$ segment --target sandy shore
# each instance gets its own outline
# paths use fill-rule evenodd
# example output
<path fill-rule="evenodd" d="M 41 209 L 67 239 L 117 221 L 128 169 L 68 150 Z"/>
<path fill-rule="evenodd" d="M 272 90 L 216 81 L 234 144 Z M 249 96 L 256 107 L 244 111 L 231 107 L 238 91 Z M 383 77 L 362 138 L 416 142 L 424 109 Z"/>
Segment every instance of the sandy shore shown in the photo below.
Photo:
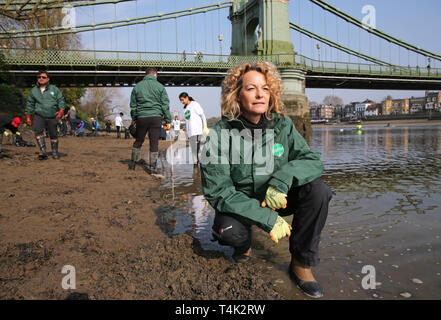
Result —
<path fill-rule="evenodd" d="M 0 299 L 64 299 L 76 293 L 78 297 L 96 299 L 283 299 L 261 275 L 259 269 L 251 264 L 233 264 L 222 253 L 203 251 L 197 240 L 185 234 L 169 238 L 162 232 L 157 209 L 161 204 L 158 186 L 164 181 L 147 174 L 139 165 L 134 172 L 127 169 L 133 140 L 119 140 L 112 136 L 84 137 L 80 138 L 68 137 L 60 138 L 60 159 L 37 160 L 37 147 L 15 147 L 4 140 L 4 152 L 0 153 L 0 183 L 2 187 L 0 206 Z M 61 272 L 66 264 L 75 267 L 76 289 L 62 289 L 63 278 L 67 275 Z M 26 141 L 35 141 L 30 130 L 24 130 L 23 135 Z M 160 141 L 160 150 L 166 150 L 168 142 Z M 147 142 L 142 149 L 143 156 L 149 147 Z"/>
<path fill-rule="evenodd" d="M 402 120 L 380 121 L 362 121 L 361 124 L 364 127 L 385 127 L 389 125 L 391 127 L 414 126 L 441 126 L 441 120 L 416 119 L 417 120 Z M 312 125 L 313 128 L 326 127 L 356 127 L 358 124 L 338 123 L 340 124 L 316 124 Z"/>

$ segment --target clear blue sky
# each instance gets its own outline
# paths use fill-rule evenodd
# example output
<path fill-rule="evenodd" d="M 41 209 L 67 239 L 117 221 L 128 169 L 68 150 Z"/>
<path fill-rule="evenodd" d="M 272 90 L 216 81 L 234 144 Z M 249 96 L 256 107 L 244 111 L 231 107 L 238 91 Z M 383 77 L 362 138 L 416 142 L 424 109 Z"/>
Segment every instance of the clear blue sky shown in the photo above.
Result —
<path fill-rule="evenodd" d="M 110 30 L 82 33 L 82 41 L 84 49 L 120 50 L 158 52 L 193 52 L 197 50 L 206 53 L 219 54 L 221 49 L 218 39 L 219 34 L 223 34 L 222 53 L 228 54 L 231 41 L 231 25 L 228 19 L 228 8 L 200 15 Z M 361 12 L 365 5 L 371 5 L 375 8 L 376 28 L 389 34 L 417 46 L 436 53 L 441 54 L 441 42 L 438 35 L 441 30 L 441 0 L 327 0 L 330 4 L 361 20 L 366 15 Z M 394 63 L 421 67 L 427 65 L 427 59 L 399 48 L 358 29 L 318 7 L 307 0 L 289 0 L 289 16 L 291 21 L 327 38 L 364 53 Z M 96 22 L 138 17 L 196 7 L 219 2 L 221 0 L 140 0 L 123 3 L 98 6 L 87 8 L 76 8 L 77 24 Z M 368 99 L 380 101 L 387 95 L 397 98 L 425 95 L 422 91 L 311 89 L 306 88 L 306 95 L 310 101 L 321 102 L 326 95 L 338 95 L 346 103 Z M 201 103 L 208 117 L 220 115 L 220 88 L 187 88 L 167 88 L 171 102 L 171 110 L 183 110 L 177 95 L 184 90 Z M 292 30 L 291 36 L 296 52 L 314 59 L 318 59 L 317 42 Z M 321 44 L 320 53 L 321 60 L 352 62 L 364 62 Z M 122 104 L 127 105 L 131 88 L 120 89 L 123 97 Z M 441 63 L 432 61 L 430 66 L 441 68 Z"/>

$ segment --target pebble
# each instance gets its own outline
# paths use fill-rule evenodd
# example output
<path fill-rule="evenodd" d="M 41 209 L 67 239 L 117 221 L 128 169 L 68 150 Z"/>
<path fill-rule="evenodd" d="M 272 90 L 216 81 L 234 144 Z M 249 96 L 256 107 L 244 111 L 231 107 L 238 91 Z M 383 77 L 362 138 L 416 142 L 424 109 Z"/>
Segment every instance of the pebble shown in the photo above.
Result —
<path fill-rule="evenodd" d="M 399 266 L 394 264 L 394 265 L 391 266 L 394 268 L 399 268 Z"/>
<path fill-rule="evenodd" d="M 400 293 L 400 297 L 401 296 L 405 298 L 410 298 L 412 295 L 408 292 L 402 292 L 404 293 Z"/>
<path fill-rule="evenodd" d="M 414 277 L 411 281 L 416 284 L 422 284 L 423 282 L 419 279 L 415 278 Z"/>
<path fill-rule="evenodd" d="M 284 283 L 284 280 L 280 279 L 278 279 L 274 282 L 279 283 Z"/>

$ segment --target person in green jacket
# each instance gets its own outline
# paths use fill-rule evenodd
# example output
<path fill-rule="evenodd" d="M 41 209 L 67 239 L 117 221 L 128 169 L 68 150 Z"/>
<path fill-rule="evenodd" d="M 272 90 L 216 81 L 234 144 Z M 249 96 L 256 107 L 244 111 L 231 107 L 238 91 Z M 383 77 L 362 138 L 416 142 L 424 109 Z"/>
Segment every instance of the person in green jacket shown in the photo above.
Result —
<path fill-rule="evenodd" d="M 52 151 L 53 159 L 59 159 L 58 148 L 58 139 L 57 126 L 58 120 L 63 118 L 66 107 L 64 98 L 61 92 L 56 86 L 49 83 L 49 74 L 45 71 L 39 71 L 37 75 L 37 85 L 30 90 L 25 109 L 26 124 L 33 127 L 36 139 L 41 152 L 39 156 L 40 160 L 47 160 L 44 132 L 45 128 L 48 128 Z M 34 115 L 32 122 L 31 115 Z"/>
<path fill-rule="evenodd" d="M 312 274 L 311 267 L 319 264 L 318 251 L 320 236 L 328 214 L 328 204 L 332 197 L 332 192 L 328 185 L 320 178 L 324 168 L 319 152 L 311 150 L 303 138 L 298 132 L 289 117 L 284 116 L 281 98 L 282 82 L 275 67 L 266 61 L 253 64 L 245 64 L 231 69 L 222 83 L 221 104 L 222 118 L 210 132 L 201 155 L 201 174 L 203 193 L 206 199 L 215 210 L 215 217 L 212 229 L 214 238 L 222 245 L 227 245 L 234 248 L 233 258 L 237 260 L 247 260 L 251 253 L 252 224 L 269 233 L 270 238 L 277 244 L 283 237 L 289 237 L 289 249 L 291 254 L 290 275 L 302 291 L 311 297 L 317 298 L 323 296 L 323 290 Z M 291 227 L 282 216 L 294 215 Z"/>
<path fill-rule="evenodd" d="M 169 130 L 171 119 L 169 104 L 169 97 L 163 85 L 157 81 L 157 70 L 151 67 L 146 70 L 146 75 L 133 89 L 131 95 L 130 104 L 132 123 L 136 124 L 136 139 L 133 145 L 132 150 L 131 160 L 129 164 L 129 169 L 134 170 L 139 157 L 141 147 L 145 139 L 147 132 L 149 133 L 150 151 L 150 156 L 149 169 L 151 173 L 156 173 L 156 166 L 159 153 L 158 148 L 158 142 L 161 131 L 161 127 L 163 120 Z"/>

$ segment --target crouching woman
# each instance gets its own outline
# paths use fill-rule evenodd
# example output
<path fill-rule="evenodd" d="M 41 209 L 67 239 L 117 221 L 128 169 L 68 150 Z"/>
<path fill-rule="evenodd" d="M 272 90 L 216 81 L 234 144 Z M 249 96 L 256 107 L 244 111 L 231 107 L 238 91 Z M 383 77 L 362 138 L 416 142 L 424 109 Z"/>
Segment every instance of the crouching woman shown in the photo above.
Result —
<path fill-rule="evenodd" d="M 308 296 L 318 298 L 323 296 L 323 290 L 312 274 L 311 268 L 319 263 L 318 250 L 321 232 L 325 224 L 332 192 L 327 184 L 320 179 L 324 168 L 319 153 L 310 149 L 305 141 L 295 128 L 290 118 L 284 115 L 281 97 L 282 81 L 274 65 L 264 62 L 260 62 L 253 64 L 246 64 L 230 69 L 222 84 L 221 102 L 222 118 L 211 131 L 201 155 L 201 173 L 203 192 L 206 199 L 215 210 L 215 217 L 212 229 L 214 238 L 222 245 L 234 247 L 234 258 L 238 260 L 245 258 L 251 254 L 252 225 L 256 225 L 268 233 L 273 242 L 277 244 L 284 237 L 289 237 L 289 250 L 291 254 L 289 273 L 299 288 Z M 283 217 L 293 215 L 292 225 L 288 224 Z"/>

